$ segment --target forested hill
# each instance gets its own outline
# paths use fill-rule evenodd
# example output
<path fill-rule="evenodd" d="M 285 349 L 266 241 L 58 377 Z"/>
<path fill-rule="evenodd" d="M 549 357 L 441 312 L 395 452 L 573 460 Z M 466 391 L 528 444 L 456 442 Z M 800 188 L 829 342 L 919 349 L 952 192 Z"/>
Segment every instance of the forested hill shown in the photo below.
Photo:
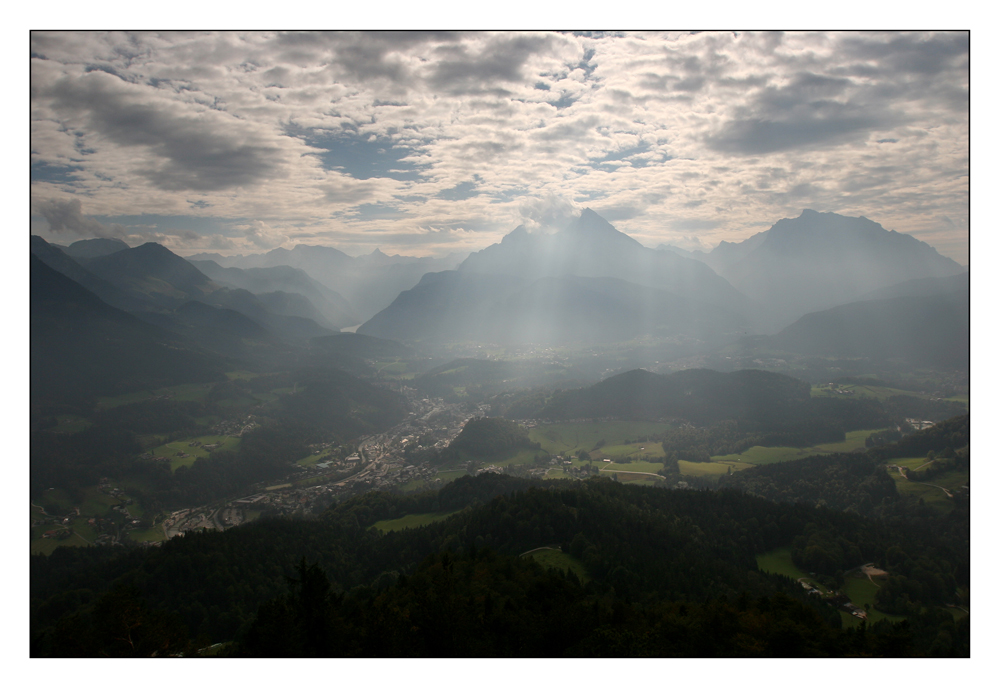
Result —
<path fill-rule="evenodd" d="M 66 407 L 73 405 L 85 406 L 87 401 L 97 395 L 112 395 L 184 382 L 212 382 L 224 379 L 223 371 L 229 362 L 182 341 L 176 336 L 105 303 L 78 283 L 57 272 L 32 255 L 30 259 L 31 379 L 32 404 L 38 406 L 48 402 Z"/>
<path fill-rule="evenodd" d="M 519 448 L 538 448 L 537 443 L 531 442 L 525 429 L 516 423 L 498 418 L 473 418 L 468 421 L 458 436 L 450 443 L 449 448 L 452 452 L 466 453 L 475 457 L 488 459 Z"/>
<path fill-rule="evenodd" d="M 810 388 L 808 383 L 785 375 L 750 369 L 727 373 L 704 369 L 691 369 L 663 376 L 641 369 L 619 374 L 583 390 L 568 390 L 555 395 L 540 413 L 540 417 L 554 419 L 617 417 L 624 419 L 650 419 L 673 417 L 704 423 L 733 418 L 769 420 L 794 416 L 810 400 Z"/>
<path fill-rule="evenodd" d="M 898 549 L 917 559 L 939 560 L 935 543 L 912 539 L 881 523 L 808 505 L 776 504 L 744 494 L 629 487 L 606 480 L 534 482 L 487 475 L 461 479 L 440 491 L 414 496 L 369 493 L 337 506 L 317 520 L 265 519 L 227 531 L 192 534 L 149 551 L 62 550 L 32 560 L 33 656 L 131 655 L 157 647 L 168 653 L 213 642 L 237 639 L 234 651 L 248 655 L 477 656 L 647 655 L 652 656 L 968 655 L 968 623 L 956 623 L 947 612 L 915 614 L 907 626 L 876 623 L 863 635 L 839 629 L 840 615 L 787 578 L 759 573 L 756 556 L 802 539 L 803 553 L 821 537 L 836 543 L 822 564 L 842 571 L 868 560 L 880 565 Z M 429 511 L 451 516 L 423 527 L 383 533 L 372 527 L 377 519 Z M 575 562 L 586 575 L 549 573 L 519 555 L 548 546 L 563 561 Z M 139 626 L 135 648 L 116 641 L 123 618 L 108 611 L 124 603 Z M 943 624 L 948 624 L 948 641 L 935 643 Z"/>

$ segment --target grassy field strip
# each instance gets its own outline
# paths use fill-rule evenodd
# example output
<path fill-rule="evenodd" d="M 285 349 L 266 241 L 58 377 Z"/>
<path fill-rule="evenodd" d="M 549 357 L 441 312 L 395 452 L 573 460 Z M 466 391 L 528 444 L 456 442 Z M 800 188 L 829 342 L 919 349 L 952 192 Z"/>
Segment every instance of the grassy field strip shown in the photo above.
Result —
<path fill-rule="evenodd" d="M 112 397 L 99 397 L 96 402 L 99 409 L 111 408 L 125 404 L 145 401 L 162 396 L 166 396 L 175 401 L 199 401 L 205 397 L 211 389 L 213 385 L 209 383 L 188 383 L 159 389 L 151 391 L 136 392 Z"/>
<path fill-rule="evenodd" d="M 432 523 L 443 520 L 458 512 L 458 510 L 444 513 L 412 514 L 396 519 L 384 520 L 377 522 L 371 526 L 371 529 L 376 529 L 383 533 L 411 528 L 417 528 Z"/>
<path fill-rule="evenodd" d="M 662 433 L 671 428 L 670 424 L 633 421 L 609 421 L 589 423 L 557 423 L 537 426 L 529 431 L 530 440 L 541 444 L 542 449 L 554 455 L 573 453 L 579 450 L 590 452 L 598 450 L 604 453 L 611 451 L 620 451 L 624 454 L 639 450 L 637 445 L 633 450 L 631 444 L 626 445 L 625 440 Z M 641 445 L 651 452 L 659 450 L 662 457 L 662 449 L 656 442 Z M 628 450 L 613 449 L 619 446 L 628 446 Z M 595 447 L 602 440 L 606 443 L 601 447 Z"/>
<path fill-rule="evenodd" d="M 733 471 L 746 470 L 754 465 L 746 462 L 728 461 L 698 462 L 691 462 L 680 460 L 678 464 L 681 476 L 711 477 L 728 474 L 731 468 Z"/>
<path fill-rule="evenodd" d="M 712 462 L 743 462 L 755 465 L 762 465 L 789 461 L 819 454 L 845 452 L 850 452 L 864 447 L 864 443 L 867 437 L 883 430 L 859 430 L 846 433 L 845 440 L 841 442 L 822 444 L 804 448 L 790 447 L 770 447 L 754 446 L 740 454 L 719 455 L 712 457 Z"/>
<path fill-rule="evenodd" d="M 927 395 L 917 392 L 873 385 L 848 384 L 839 386 L 838 390 L 854 393 L 847 396 L 875 398 L 880 401 L 884 401 L 893 396 L 906 395 L 926 399 Z M 826 387 L 812 387 L 810 396 L 819 397 L 831 397 L 844 396 Z"/>
<path fill-rule="evenodd" d="M 802 579 L 825 594 L 829 589 L 820 584 L 798 568 L 791 559 L 791 547 L 784 547 L 757 556 L 758 568 L 762 571 L 783 575 L 795 580 Z M 902 621 L 906 617 L 888 615 L 874 609 L 874 601 L 878 586 L 864 577 L 850 577 L 845 580 L 843 591 L 857 607 L 864 608 L 865 603 L 869 604 L 868 615 L 870 623 L 883 619 L 894 621 Z M 860 619 L 843 611 L 841 615 L 845 625 L 860 625 Z"/>
<path fill-rule="evenodd" d="M 210 455 L 210 451 L 204 448 L 204 444 L 219 444 L 213 451 L 234 450 L 238 447 L 241 438 L 226 436 L 211 435 L 190 438 L 165 444 L 150 450 L 154 457 L 163 457 L 169 459 L 171 470 L 175 471 L 181 466 L 190 466 L 199 458 L 206 458 Z M 187 457 L 176 456 L 178 452 L 187 453 Z M 202 444 L 199 446 L 189 446 L 196 441 Z"/>
<path fill-rule="evenodd" d="M 557 549 L 544 548 L 529 552 L 521 556 L 529 556 L 544 567 L 572 571 L 583 584 L 589 582 L 590 578 L 584 566 L 580 561 L 568 554 Z"/>

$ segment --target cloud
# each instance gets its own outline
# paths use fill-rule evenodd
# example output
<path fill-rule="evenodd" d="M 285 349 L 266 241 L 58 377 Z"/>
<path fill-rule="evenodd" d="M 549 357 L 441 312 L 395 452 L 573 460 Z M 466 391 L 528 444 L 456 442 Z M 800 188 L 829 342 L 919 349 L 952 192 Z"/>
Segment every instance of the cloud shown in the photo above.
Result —
<path fill-rule="evenodd" d="M 282 233 L 275 230 L 262 221 L 254 220 L 247 225 L 237 227 L 243 231 L 246 239 L 252 246 L 263 249 L 271 249 L 281 245 L 288 241 L 288 237 Z"/>
<path fill-rule="evenodd" d="M 924 33 L 628 33 L 576 35 L 552 33 L 350 32 L 32 32 L 31 37 L 32 198 L 81 198 L 100 218 L 140 215 L 201 218 L 225 232 L 234 249 L 257 250 L 256 244 L 307 231 L 335 245 L 360 246 L 377 234 L 385 251 L 481 248 L 517 225 L 553 222 L 575 210 L 569 198 L 612 214 L 621 229 L 653 246 L 676 233 L 672 220 L 706 223 L 683 233 L 709 241 L 737 240 L 807 206 L 872 217 L 901 231 L 941 233 L 934 217 L 968 218 L 968 35 L 960 32 Z M 420 227 L 477 227 L 479 231 L 447 234 L 420 232 Z M 271 229 L 258 235 L 233 228 L 255 220 Z M 967 220 L 948 230 L 967 241 Z"/>
<path fill-rule="evenodd" d="M 550 51 L 553 47 L 555 39 L 550 35 L 526 34 L 512 36 L 496 36 L 488 39 L 476 50 L 462 44 L 456 44 L 438 47 L 436 53 L 442 58 L 433 69 L 428 81 L 433 87 L 455 94 L 475 92 L 500 92 L 499 84 L 505 85 L 524 81 L 527 77 L 522 70 L 534 53 Z"/>
<path fill-rule="evenodd" d="M 207 110 L 181 114 L 169 103 L 155 103 L 147 94 L 102 71 L 88 73 L 76 79 L 65 78 L 56 82 L 47 91 L 56 110 L 84 120 L 83 126 L 119 145 L 145 148 L 150 154 L 138 167 L 138 171 L 160 189 L 172 191 L 194 190 L 207 191 L 253 186 L 264 180 L 282 176 L 284 163 L 281 148 L 254 134 L 251 128 L 222 112 Z"/>
<path fill-rule="evenodd" d="M 580 215 L 580 211 L 572 201 L 553 194 L 540 198 L 529 198 L 519 203 L 517 209 L 523 226 L 530 231 L 547 231 L 561 229 Z"/>
<path fill-rule="evenodd" d="M 32 205 L 33 214 L 41 214 L 48 222 L 50 230 L 55 233 L 71 233 L 86 237 L 111 238 L 123 238 L 128 235 L 128 231 L 120 224 L 105 225 L 90 217 L 85 217 L 82 213 L 82 205 L 80 199 L 70 199 L 66 200 L 43 200 L 35 201 Z"/>

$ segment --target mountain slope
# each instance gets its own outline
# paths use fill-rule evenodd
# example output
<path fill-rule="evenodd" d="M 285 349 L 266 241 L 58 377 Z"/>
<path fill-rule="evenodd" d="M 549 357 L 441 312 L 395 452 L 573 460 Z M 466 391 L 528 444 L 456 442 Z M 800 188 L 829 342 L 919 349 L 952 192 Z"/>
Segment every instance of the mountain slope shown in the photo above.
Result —
<path fill-rule="evenodd" d="M 805 315 L 794 323 L 766 340 L 773 348 L 798 354 L 881 360 L 906 360 L 918 365 L 927 365 L 952 369 L 968 369 L 970 344 L 969 333 L 969 293 L 966 287 L 954 291 L 926 296 L 912 296 L 856 302 Z"/>
<path fill-rule="evenodd" d="M 283 265 L 271 267 L 251 268 L 223 267 L 213 260 L 188 260 L 212 280 L 221 285 L 233 288 L 244 289 L 258 295 L 276 292 L 299 294 L 307 299 L 321 315 L 317 323 L 337 329 L 359 324 L 360 320 L 349 303 L 341 295 L 312 278 L 304 270 Z M 277 311 L 286 314 L 294 314 L 312 317 L 302 312 L 296 313 Z"/>
<path fill-rule="evenodd" d="M 47 266 L 35 256 L 31 256 L 30 272 L 31 352 L 31 383 L 32 405 L 42 402 L 73 403 L 97 395 L 112 395 L 187 382 L 223 380 L 223 361 L 217 357 L 185 344 L 175 336 L 108 305 L 77 283 Z"/>
<path fill-rule="evenodd" d="M 521 225 L 500 242 L 469 256 L 458 269 L 461 273 L 502 274 L 516 276 L 528 280 L 557 276 L 610 277 L 665 290 L 706 303 L 723 304 L 738 308 L 747 306 L 746 299 L 704 264 L 668 251 L 648 249 L 617 229 L 590 209 L 586 209 L 564 229 L 555 233 L 530 233 Z"/>
<path fill-rule="evenodd" d="M 120 239 L 102 238 L 78 240 L 65 249 L 66 254 L 77 260 L 84 261 L 115 253 L 122 250 L 128 249 L 129 245 Z"/>
<path fill-rule="evenodd" d="M 332 247 L 303 245 L 299 244 L 292 249 L 279 248 L 260 255 L 225 257 L 215 254 L 200 254 L 191 256 L 192 260 L 211 259 L 226 267 L 255 268 L 288 266 L 302 270 L 319 283 L 341 295 L 351 306 L 352 312 L 357 313 L 357 322 L 367 320 L 390 305 L 401 292 L 412 288 L 419 283 L 424 274 L 454 269 L 460 261 L 454 255 L 439 259 L 388 256 L 377 250 L 371 254 L 354 258 Z"/>
<path fill-rule="evenodd" d="M 159 244 L 149 242 L 138 247 L 123 250 L 91 260 L 87 264 L 88 269 L 117 287 L 139 298 L 143 298 L 156 306 L 171 308 L 187 300 L 199 299 L 219 289 L 210 279 L 185 260 Z"/>
<path fill-rule="evenodd" d="M 743 370 L 725 373 L 704 369 L 683 370 L 666 376 L 639 369 L 617 375 L 584 389 L 566 391 L 555 395 L 539 414 L 542 418 L 563 419 L 611 417 L 626 419 L 656 419 L 668 417 L 678 417 L 701 423 L 730 418 L 742 418 L 759 421 L 772 421 L 797 416 L 810 397 L 809 384 L 791 377 L 759 370 Z"/>
<path fill-rule="evenodd" d="M 964 269 L 954 261 L 939 254 L 930 246 L 909 235 L 886 230 L 871 220 L 805 210 L 799 218 L 781 220 L 772 227 L 758 246 L 720 272 L 732 285 L 764 306 L 771 326 L 777 328 L 785 326 L 804 314 L 857 300 L 866 293 L 908 280 L 931 277 L 942 278 L 960 273 Z"/>
<path fill-rule="evenodd" d="M 421 282 L 359 328 L 359 333 L 400 340 L 469 340 L 508 343 L 535 343 L 558 344 L 626 341 L 644 335 L 663 337 L 681 335 L 707 341 L 745 329 L 752 304 L 704 264 L 669 253 L 645 248 L 588 209 L 576 220 L 557 234 L 529 233 L 522 225 L 498 243 L 468 257 L 456 271 L 425 275 Z"/>

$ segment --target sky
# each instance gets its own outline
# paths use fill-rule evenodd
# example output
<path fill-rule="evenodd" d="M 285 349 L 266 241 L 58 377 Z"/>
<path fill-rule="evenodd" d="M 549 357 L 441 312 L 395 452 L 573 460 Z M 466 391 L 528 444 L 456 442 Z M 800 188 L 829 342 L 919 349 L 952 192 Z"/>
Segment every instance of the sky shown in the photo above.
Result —
<path fill-rule="evenodd" d="M 154 240 L 184 256 L 199 252 L 254 253 L 302 243 L 334 246 L 353 256 L 371 252 L 440 256 L 479 250 L 519 226 L 552 226 L 588 206 L 643 244 L 709 250 L 722 241 L 740 241 L 805 208 L 867 218 L 925 241 L 962 264 L 969 264 L 969 35 L 964 32 L 757 32 L 651 33 L 461 32 L 32 32 L 30 39 L 31 232 L 60 244 L 97 236 L 120 237 L 132 245 Z"/>

